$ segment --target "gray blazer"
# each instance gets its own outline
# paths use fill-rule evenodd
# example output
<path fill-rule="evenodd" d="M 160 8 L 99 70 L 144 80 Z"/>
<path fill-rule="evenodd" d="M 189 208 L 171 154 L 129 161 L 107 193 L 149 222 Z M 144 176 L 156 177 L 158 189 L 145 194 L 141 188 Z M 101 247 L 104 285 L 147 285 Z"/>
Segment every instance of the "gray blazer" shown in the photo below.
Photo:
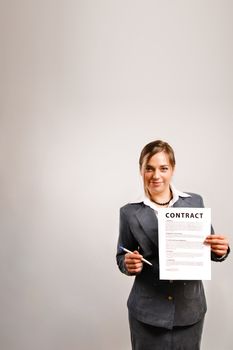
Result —
<path fill-rule="evenodd" d="M 203 318 L 207 308 L 205 295 L 202 281 L 177 281 L 159 280 L 158 236 L 158 221 L 153 209 L 142 203 L 128 204 L 120 209 L 120 230 L 118 242 L 117 257 L 117 263 L 121 272 L 129 275 L 124 264 L 124 252 L 119 248 L 122 246 L 132 251 L 137 250 L 147 259 L 152 262 L 153 268 L 145 263 L 140 274 L 136 275 L 127 303 L 129 311 L 133 317 L 144 323 L 159 327 L 170 329 L 174 326 L 182 326 L 194 324 Z M 196 194 L 190 193 L 191 197 L 179 197 L 179 199 L 174 205 L 174 207 L 192 207 L 199 208 L 204 207 L 202 197 Z M 211 256 L 212 260 L 219 261 L 223 261 L 213 254 Z"/>

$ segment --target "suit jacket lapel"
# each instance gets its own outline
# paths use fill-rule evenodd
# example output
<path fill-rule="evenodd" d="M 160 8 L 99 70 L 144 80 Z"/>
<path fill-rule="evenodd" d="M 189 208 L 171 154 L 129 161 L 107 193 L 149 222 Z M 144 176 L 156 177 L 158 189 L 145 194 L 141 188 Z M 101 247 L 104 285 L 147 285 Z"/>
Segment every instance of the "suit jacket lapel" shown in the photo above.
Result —
<path fill-rule="evenodd" d="M 148 206 L 144 205 L 138 209 L 135 214 L 137 219 L 139 222 L 145 236 L 149 238 L 157 247 L 158 245 L 158 220 L 156 215 L 153 209 Z M 192 197 L 189 197 L 185 198 L 179 198 L 179 200 L 178 201 L 174 203 L 173 207 L 188 207 L 193 206 L 191 200 Z M 137 233 L 141 236 L 141 230 Z"/>
<path fill-rule="evenodd" d="M 173 207 L 193 207 L 193 204 L 192 197 L 184 197 L 186 198 L 180 197 L 177 202 L 174 203 Z"/>
<path fill-rule="evenodd" d="M 146 236 L 157 246 L 158 242 L 158 222 L 157 217 L 153 209 L 147 206 L 143 206 L 136 212 L 136 216 Z"/>

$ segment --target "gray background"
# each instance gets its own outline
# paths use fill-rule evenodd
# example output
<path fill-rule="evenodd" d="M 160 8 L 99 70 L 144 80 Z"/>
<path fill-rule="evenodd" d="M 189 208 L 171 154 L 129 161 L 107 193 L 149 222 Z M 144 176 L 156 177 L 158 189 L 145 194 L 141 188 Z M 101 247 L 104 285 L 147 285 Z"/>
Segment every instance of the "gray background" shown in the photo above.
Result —
<path fill-rule="evenodd" d="M 213 222 L 216 232 L 232 235 L 232 185 L 233 39 L 233 2 L 225 0 L 168 1 L 110 0 L 39 0 L 2 0 L 0 4 L 1 62 L 0 113 L 0 260 L 0 349 L 5 350 L 91 350 L 130 350 L 127 319 L 126 300 L 133 280 L 118 272 L 115 263 L 115 253 L 118 231 L 118 209 L 141 192 L 141 183 L 137 164 L 139 153 L 144 144 L 158 138 L 166 140 L 175 148 L 177 159 L 177 167 L 174 182 L 179 189 L 203 194 L 206 206 L 212 207 Z M 205 283 L 209 307 L 203 337 L 203 350 L 232 349 L 232 284 L 230 267 L 232 260 L 231 256 L 224 264 L 213 264 L 212 282 Z"/>

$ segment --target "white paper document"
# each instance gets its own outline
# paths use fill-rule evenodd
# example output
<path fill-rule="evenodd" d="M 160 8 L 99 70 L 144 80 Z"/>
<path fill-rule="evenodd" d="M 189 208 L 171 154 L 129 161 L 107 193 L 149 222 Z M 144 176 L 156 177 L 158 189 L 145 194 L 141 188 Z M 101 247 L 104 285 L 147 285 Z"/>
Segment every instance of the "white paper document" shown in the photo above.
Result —
<path fill-rule="evenodd" d="M 172 208 L 165 208 L 158 211 L 159 239 L 159 251 L 160 273 L 160 280 L 211 280 L 211 269 L 210 246 L 202 244 L 211 231 L 211 208 Z"/>

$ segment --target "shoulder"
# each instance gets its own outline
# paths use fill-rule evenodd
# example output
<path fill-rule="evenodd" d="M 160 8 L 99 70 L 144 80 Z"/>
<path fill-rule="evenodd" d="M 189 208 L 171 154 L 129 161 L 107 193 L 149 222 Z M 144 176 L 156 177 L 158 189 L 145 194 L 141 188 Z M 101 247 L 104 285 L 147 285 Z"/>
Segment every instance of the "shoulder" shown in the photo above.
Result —
<path fill-rule="evenodd" d="M 184 192 L 190 196 L 191 197 L 186 197 L 186 198 L 201 199 L 202 199 L 202 196 L 200 194 L 189 192 Z"/>
<path fill-rule="evenodd" d="M 180 196 L 177 204 L 183 203 L 183 205 L 191 206 L 196 207 L 203 207 L 204 205 L 202 196 L 199 194 L 191 192 L 184 192 L 189 195 L 188 197 L 184 197 Z"/>
<path fill-rule="evenodd" d="M 144 206 L 145 206 L 143 202 L 138 202 L 140 203 L 129 203 L 125 205 L 120 208 L 120 212 L 121 214 L 130 215 L 134 214 L 136 212 Z"/>

